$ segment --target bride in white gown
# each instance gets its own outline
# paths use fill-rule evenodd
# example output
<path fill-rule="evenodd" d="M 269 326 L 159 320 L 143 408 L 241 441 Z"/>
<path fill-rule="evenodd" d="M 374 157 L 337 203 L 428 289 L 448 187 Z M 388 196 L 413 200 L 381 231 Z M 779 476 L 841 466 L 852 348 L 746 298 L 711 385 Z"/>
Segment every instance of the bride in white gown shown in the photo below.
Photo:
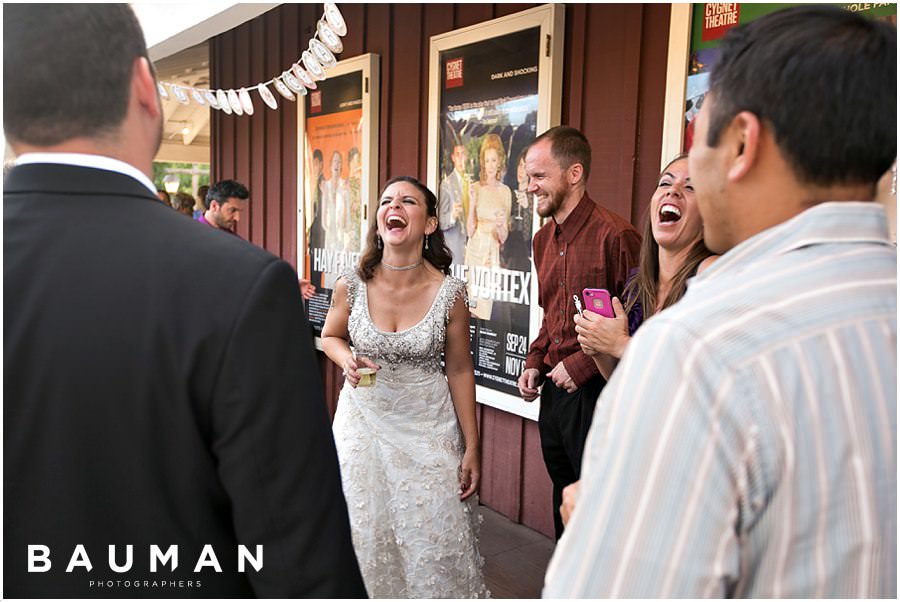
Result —
<path fill-rule="evenodd" d="M 345 371 L 345 379 L 333 425 L 355 549 L 369 595 L 375 598 L 468 598 L 489 596 L 483 580 L 483 560 L 478 550 L 479 515 L 476 496 L 480 481 L 480 446 L 475 411 L 474 377 L 469 346 L 469 320 L 465 283 L 448 275 L 451 258 L 438 228 L 435 195 L 414 178 L 401 177 L 390 180 L 380 198 L 378 211 L 359 270 L 345 273 L 335 284 L 332 302 L 321 337 L 326 354 Z M 374 386 L 360 386 L 360 368 L 377 369 Z"/>

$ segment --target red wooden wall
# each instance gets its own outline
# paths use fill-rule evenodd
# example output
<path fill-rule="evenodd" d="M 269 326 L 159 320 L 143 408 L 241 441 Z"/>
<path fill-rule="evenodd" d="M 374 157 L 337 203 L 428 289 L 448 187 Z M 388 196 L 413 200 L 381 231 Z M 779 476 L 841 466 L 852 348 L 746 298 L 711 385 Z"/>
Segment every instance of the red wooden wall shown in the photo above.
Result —
<path fill-rule="evenodd" d="M 581 128 L 593 145 L 593 165 L 588 190 L 594 199 L 637 224 L 648 204 L 660 163 L 670 6 L 661 4 L 578 4 L 566 6 L 562 123 Z M 340 4 L 349 28 L 340 60 L 371 52 L 381 55 L 381 83 L 379 137 L 379 182 L 403 173 L 426 179 L 429 37 L 537 6 L 533 4 Z M 212 111 L 211 179 L 234 178 L 250 186 L 251 204 L 238 229 L 241 236 L 296 265 L 297 105 L 279 99 L 279 110 L 271 111 L 255 98 L 256 114 L 240 117 Z M 481 499 L 487 506 L 548 535 L 552 534 L 551 484 L 544 468 L 536 423 L 479 404 L 484 463 Z M 285 4 L 210 41 L 211 87 L 229 89 L 268 80 L 296 61 L 313 34 L 322 4 Z M 322 355 L 322 375 L 332 413 L 342 379 L 339 371 Z"/>

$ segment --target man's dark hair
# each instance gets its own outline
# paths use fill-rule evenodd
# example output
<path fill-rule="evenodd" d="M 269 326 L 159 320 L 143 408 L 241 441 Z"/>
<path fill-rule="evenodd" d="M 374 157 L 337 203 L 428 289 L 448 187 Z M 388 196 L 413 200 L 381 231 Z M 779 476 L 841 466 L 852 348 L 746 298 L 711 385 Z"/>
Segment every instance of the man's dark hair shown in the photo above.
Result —
<path fill-rule="evenodd" d="M 348 163 L 352 162 L 355 156 L 357 157 L 361 154 L 360 153 L 359 149 L 356 147 L 352 147 L 348 152 Z"/>
<path fill-rule="evenodd" d="M 543 140 L 551 140 L 551 153 L 554 158 L 564 170 L 576 163 L 580 163 L 583 168 L 583 176 L 582 181 L 586 182 L 590 174 L 591 164 L 591 147 L 586 137 L 578 129 L 568 126 L 556 126 L 543 133 L 534 140 L 529 147 Z"/>
<path fill-rule="evenodd" d="M 318 159 L 318 160 L 323 162 L 324 164 L 324 159 L 322 151 L 319 149 L 314 149 L 313 154 L 313 160 Z"/>
<path fill-rule="evenodd" d="M 716 146 L 723 130 L 740 111 L 753 112 L 773 133 L 775 140 L 800 182 L 821 186 L 875 182 L 890 166 L 896 154 L 897 108 L 897 54 L 896 29 L 889 24 L 869 19 L 838 7 L 804 6 L 776 12 L 730 31 L 723 40 L 720 54 L 710 79 L 710 107 L 707 145 Z"/>
<path fill-rule="evenodd" d="M 209 209 L 212 201 L 217 201 L 220 205 L 224 205 L 230 198 L 236 198 L 243 200 L 249 198 L 249 191 L 244 185 L 234 180 L 222 180 L 211 186 L 207 192 L 205 203 L 206 209 Z"/>
<path fill-rule="evenodd" d="M 96 137 L 111 134 L 121 125 L 127 112 L 134 59 L 148 56 L 142 29 L 128 4 L 8 4 L 3 5 L 4 130 L 11 140 L 44 147 L 58 144 L 76 137 Z"/>

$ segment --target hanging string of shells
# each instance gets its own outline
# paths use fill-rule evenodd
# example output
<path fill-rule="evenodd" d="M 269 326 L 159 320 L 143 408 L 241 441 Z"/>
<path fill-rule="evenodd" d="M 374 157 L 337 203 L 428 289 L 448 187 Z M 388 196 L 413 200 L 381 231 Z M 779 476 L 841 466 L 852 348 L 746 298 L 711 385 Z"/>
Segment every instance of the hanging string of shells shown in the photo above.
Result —
<path fill-rule="evenodd" d="M 316 34 L 310 41 L 308 47 L 291 67 L 272 79 L 254 85 L 226 90 L 197 88 L 168 82 L 158 82 L 159 95 L 166 100 L 173 99 L 182 104 L 189 104 L 192 100 L 201 105 L 207 105 L 214 109 L 221 110 L 227 114 L 252 115 L 255 111 L 250 92 L 255 90 L 267 106 L 274 110 L 278 108 L 277 100 L 269 88 L 270 84 L 286 100 L 292 101 L 317 87 L 316 82 L 326 79 L 326 70 L 337 62 L 335 56 L 343 51 L 342 37 L 347 33 L 346 23 L 335 2 L 325 2 L 323 17 L 318 21 Z"/>

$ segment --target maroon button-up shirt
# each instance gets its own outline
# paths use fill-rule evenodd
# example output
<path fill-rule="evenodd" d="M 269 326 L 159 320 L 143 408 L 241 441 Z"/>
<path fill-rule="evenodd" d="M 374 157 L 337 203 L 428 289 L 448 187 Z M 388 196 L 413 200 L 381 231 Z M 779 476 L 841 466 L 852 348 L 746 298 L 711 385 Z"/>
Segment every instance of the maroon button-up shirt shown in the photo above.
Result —
<path fill-rule="evenodd" d="M 539 284 L 539 303 L 544 312 L 543 321 L 537 338 L 530 346 L 525 368 L 538 368 L 544 376 L 561 360 L 576 385 L 582 386 L 599 373 L 593 360 L 582 351 L 575 332 L 573 294 L 581 296 L 584 288 L 603 288 L 620 299 L 630 270 L 638 265 L 641 236 L 630 223 L 616 214 L 596 204 L 585 194 L 577 206 L 560 226 L 552 218 L 536 234 L 533 241 L 533 256 Z"/>

